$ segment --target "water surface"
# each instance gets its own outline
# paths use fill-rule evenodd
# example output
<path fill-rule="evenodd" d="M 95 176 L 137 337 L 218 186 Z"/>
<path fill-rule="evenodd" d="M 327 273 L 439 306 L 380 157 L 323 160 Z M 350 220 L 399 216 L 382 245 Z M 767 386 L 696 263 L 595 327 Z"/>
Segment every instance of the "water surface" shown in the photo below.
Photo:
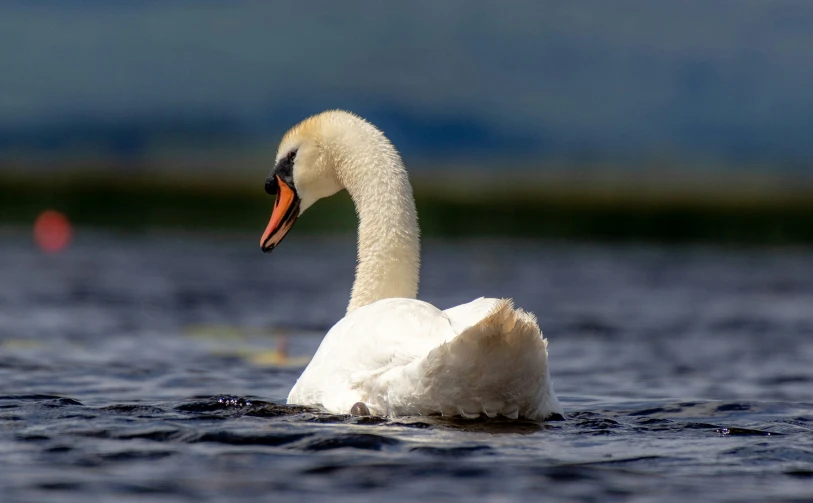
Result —
<path fill-rule="evenodd" d="M 35 253 L 26 235 L 6 231 L 0 238 L 0 486 L 4 501 L 248 501 L 260 498 L 280 500 L 403 501 L 454 499 L 522 502 L 546 496 L 562 501 L 687 501 L 802 501 L 813 497 L 813 252 L 808 249 L 730 249 L 697 247 L 603 246 L 488 240 L 425 243 L 421 297 L 444 308 L 484 295 L 513 297 L 518 305 L 535 312 L 549 341 L 551 373 L 569 419 L 550 423 L 432 418 L 354 418 L 280 404 L 328 328 L 343 315 L 353 274 L 354 246 L 351 239 L 317 239 L 294 235 L 269 257 L 260 253 L 254 236 L 123 235 L 82 233 L 69 252 L 53 256 Z"/>

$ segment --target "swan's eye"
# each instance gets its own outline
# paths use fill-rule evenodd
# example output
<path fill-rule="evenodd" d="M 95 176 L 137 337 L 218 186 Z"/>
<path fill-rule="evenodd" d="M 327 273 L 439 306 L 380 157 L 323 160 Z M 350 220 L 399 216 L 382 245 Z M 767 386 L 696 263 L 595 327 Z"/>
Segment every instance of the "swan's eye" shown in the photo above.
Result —
<path fill-rule="evenodd" d="M 265 192 L 270 195 L 275 195 L 278 189 L 277 176 L 279 176 L 285 183 L 291 187 L 293 187 L 293 165 L 297 154 L 297 150 L 292 150 L 279 160 L 265 182 Z"/>

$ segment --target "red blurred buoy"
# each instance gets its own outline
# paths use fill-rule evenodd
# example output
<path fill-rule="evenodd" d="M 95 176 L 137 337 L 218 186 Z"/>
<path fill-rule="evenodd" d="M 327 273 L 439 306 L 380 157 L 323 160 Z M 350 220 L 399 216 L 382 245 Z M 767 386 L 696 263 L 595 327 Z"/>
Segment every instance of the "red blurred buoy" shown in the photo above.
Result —
<path fill-rule="evenodd" d="M 73 234 L 72 226 L 66 216 L 58 211 L 50 210 L 46 210 L 41 213 L 34 222 L 34 240 L 40 249 L 48 253 L 57 253 L 63 250 L 68 246 Z"/>

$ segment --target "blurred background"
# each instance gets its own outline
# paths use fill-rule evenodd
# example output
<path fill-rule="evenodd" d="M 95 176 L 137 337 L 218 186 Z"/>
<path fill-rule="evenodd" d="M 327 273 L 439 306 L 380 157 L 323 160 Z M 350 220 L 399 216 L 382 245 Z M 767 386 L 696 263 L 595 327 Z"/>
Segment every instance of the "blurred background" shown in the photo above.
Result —
<path fill-rule="evenodd" d="M 56 210 L 80 227 L 138 230 L 262 231 L 273 203 L 261 190 L 282 133 L 302 118 L 328 108 L 344 108 L 360 114 L 383 129 L 401 151 L 414 181 L 424 233 L 430 236 L 493 235 L 588 240 L 705 241 L 731 243 L 813 243 L 813 65 L 808 64 L 813 43 L 813 4 L 805 1 L 729 0 L 641 2 L 427 1 L 397 3 L 308 1 L 293 2 L 181 0 L 131 2 L 2 0 L 0 14 L 0 227 L 30 227 L 44 209 Z M 353 233 L 355 220 L 348 197 L 319 204 L 297 224 L 298 232 Z"/>

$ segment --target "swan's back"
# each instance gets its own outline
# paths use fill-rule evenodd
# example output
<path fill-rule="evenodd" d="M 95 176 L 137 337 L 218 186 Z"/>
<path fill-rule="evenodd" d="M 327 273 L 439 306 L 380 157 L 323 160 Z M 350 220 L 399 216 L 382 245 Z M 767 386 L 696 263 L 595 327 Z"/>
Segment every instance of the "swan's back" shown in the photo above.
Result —
<path fill-rule="evenodd" d="M 411 299 L 385 299 L 353 311 L 331 329 L 311 362 L 289 395 L 289 403 L 321 405 L 332 412 L 347 413 L 356 402 L 364 402 L 372 413 L 380 415 L 462 415 L 472 418 L 481 414 L 540 419 L 563 413 L 551 386 L 547 363 L 547 346 L 532 315 L 513 308 L 509 300 L 480 299 L 443 312 L 427 303 Z"/>

